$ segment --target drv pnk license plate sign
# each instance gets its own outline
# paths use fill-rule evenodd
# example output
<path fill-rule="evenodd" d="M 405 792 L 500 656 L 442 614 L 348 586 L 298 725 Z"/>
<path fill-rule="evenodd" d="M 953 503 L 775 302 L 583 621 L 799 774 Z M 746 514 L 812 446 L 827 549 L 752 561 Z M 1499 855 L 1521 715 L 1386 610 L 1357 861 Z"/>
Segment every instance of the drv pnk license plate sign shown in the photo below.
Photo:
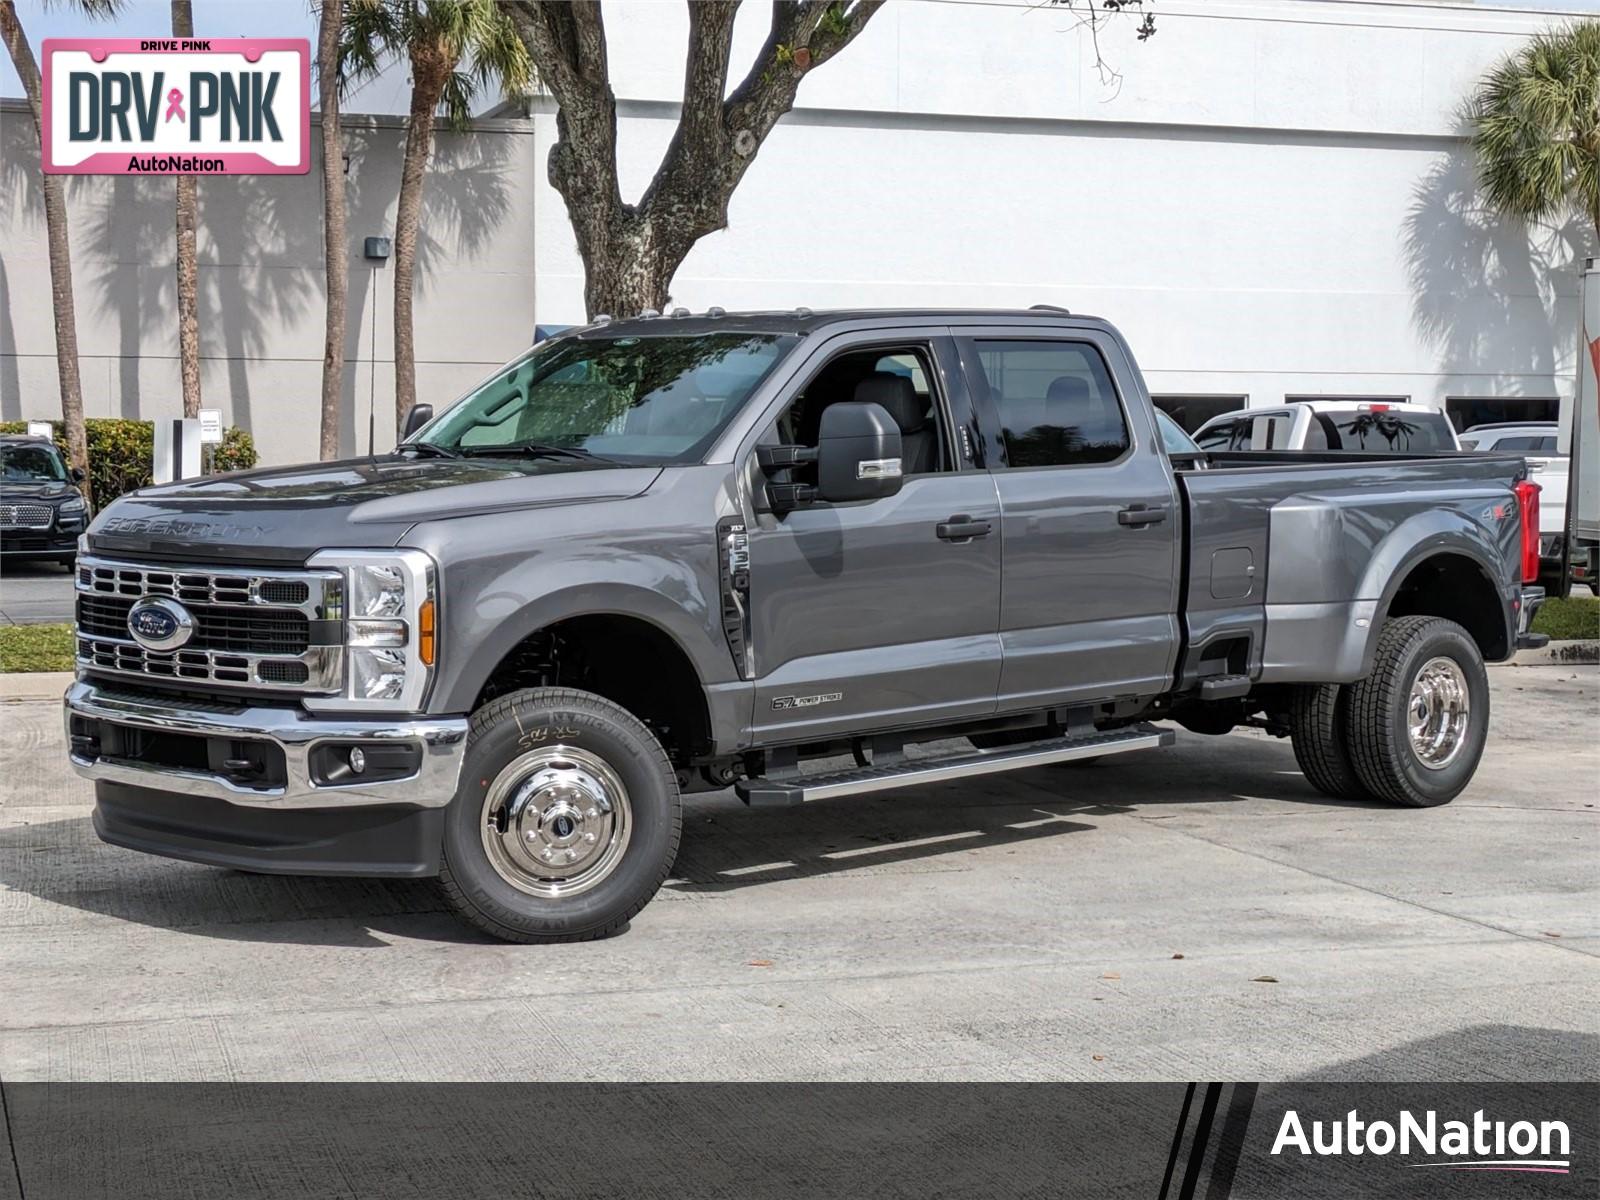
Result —
<path fill-rule="evenodd" d="M 305 174 L 309 168 L 309 42 L 304 39 L 46 39 L 43 44 L 43 170 L 60 174 Z"/>

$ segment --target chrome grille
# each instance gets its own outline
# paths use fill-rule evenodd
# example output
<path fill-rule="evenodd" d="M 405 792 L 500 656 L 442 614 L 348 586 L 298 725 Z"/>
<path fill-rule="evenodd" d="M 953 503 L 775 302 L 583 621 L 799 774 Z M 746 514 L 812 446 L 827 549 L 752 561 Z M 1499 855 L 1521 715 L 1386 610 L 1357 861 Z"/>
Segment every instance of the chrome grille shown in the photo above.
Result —
<path fill-rule="evenodd" d="M 221 686 L 331 692 L 341 687 L 344 653 L 340 638 L 336 623 L 342 616 L 342 576 L 335 571 L 215 570 L 192 567 L 140 565 L 80 556 L 77 569 L 78 664 L 91 671 Z M 141 646 L 129 633 L 128 614 L 140 600 L 159 597 L 178 601 L 195 621 L 190 641 L 177 649 L 158 651 Z M 327 621 L 319 635 L 313 622 Z"/>
<path fill-rule="evenodd" d="M 50 506 L 31 504 L 0 504 L 0 529 L 48 529 L 52 521 L 52 510 Z"/>
<path fill-rule="evenodd" d="M 195 619 L 196 629 L 186 648 L 262 654 L 300 654 L 310 647 L 310 623 L 303 613 L 294 610 L 276 609 L 242 611 L 237 607 L 189 604 L 185 606 Z M 84 593 L 79 596 L 77 612 L 79 632 L 124 640 L 129 636 L 127 620 L 129 611 L 139 602 L 135 598 Z"/>

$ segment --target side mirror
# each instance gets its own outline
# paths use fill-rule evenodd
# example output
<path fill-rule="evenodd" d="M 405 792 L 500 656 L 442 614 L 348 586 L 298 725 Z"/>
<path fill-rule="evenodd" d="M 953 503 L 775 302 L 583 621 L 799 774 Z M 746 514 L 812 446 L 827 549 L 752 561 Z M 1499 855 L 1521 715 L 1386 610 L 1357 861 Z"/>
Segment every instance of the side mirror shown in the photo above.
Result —
<path fill-rule="evenodd" d="M 875 499 L 896 495 L 902 486 L 902 440 L 899 428 L 885 408 L 876 403 L 851 401 L 832 404 L 822 411 L 817 452 L 817 498 L 836 503 Z"/>
<path fill-rule="evenodd" d="M 404 441 L 409 439 L 433 418 L 433 407 L 429 404 L 415 404 L 407 413 L 400 440 Z"/>
<path fill-rule="evenodd" d="M 74 467 L 70 471 L 70 477 L 74 483 L 82 483 L 87 477 L 85 472 L 82 468 Z"/>

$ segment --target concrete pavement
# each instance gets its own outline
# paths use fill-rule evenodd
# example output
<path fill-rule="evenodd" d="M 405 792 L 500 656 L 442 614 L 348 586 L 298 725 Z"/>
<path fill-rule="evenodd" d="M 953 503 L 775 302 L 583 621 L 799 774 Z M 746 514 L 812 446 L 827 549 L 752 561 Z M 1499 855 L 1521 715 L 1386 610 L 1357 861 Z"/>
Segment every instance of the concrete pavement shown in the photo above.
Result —
<path fill-rule="evenodd" d="M 0 625 L 71 622 L 74 618 L 74 591 L 72 573 L 53 563 L 15 562 L 5 561 L 0 579 Z"/>
<path fill-rule="evenodd" d="M 1174 750 L 787 810 L 747 810 L 728 795 L 690 798 L 680 861 L 670 883 L 621 937 L 578 946 L 514 947 L 484 941 L 453 920 L 424 884 L 251 876 L 144 856 L 99 844 L 89 825 L 90 789 L 65 770 L 57 706 L 33 700 L 0 704 L 0 1080 L 989 1079 L 1593 1079 L 1600 1070 L 1600 855 L 1596 854 L 1597 668 L 1494 668 L 1493 741 L 1473 786 L 1451 806 L 1429 812 L 1327 802 L 1302 780 L 1287 744 L 1249 730 L 1218 739 L 1181 734 Z"/>

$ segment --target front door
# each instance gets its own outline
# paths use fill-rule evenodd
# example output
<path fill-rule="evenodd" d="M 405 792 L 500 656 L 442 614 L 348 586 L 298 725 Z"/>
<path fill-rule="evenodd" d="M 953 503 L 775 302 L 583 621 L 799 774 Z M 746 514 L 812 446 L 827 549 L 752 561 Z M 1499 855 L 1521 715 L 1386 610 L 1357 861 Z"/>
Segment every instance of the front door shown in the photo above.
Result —
<path fill-rule="evenodd" d="M 836 339 L 821 353 L 773 430 L 770 440 L 809 443 L 821 407 L 833 401 L 882 396 L 901 428 L 907 477 L 894 497 L 843 505 L 818 504 L 779 515 L 756 514 L 750 534 L 750 628 L 756 680 L 752 726 L 756 744 L 795 742 L 872 729 L 926 725 L 985 715 L 994 710 L 1000 665 L 998 631 L 1001 559 L 1000 510 L 993 477 L 970 461 L 970 439 L 951 438 L 953 409 L 971 419 L 951 345 L 933 330 L 918 338 L 909 330 L 904 341 L 887 342 L 883 335 Z"/>
<path fill-rule="evenodd" d="M 1182 516 L 1176 489 L 1147 401 L 1118 391 L 1109 363 L 1126 379 L 1133 369 L 1114 340 L 1100 331 L 971 330 L 957 342 L 984 429 L 1001 504 L 1004 557 L 1000 630 L 1004 662 L 999 692 L 999 711 L 1115 698 L 1152 696 L 1168 688 L 1179 642 L 1177 618 Z"/>

